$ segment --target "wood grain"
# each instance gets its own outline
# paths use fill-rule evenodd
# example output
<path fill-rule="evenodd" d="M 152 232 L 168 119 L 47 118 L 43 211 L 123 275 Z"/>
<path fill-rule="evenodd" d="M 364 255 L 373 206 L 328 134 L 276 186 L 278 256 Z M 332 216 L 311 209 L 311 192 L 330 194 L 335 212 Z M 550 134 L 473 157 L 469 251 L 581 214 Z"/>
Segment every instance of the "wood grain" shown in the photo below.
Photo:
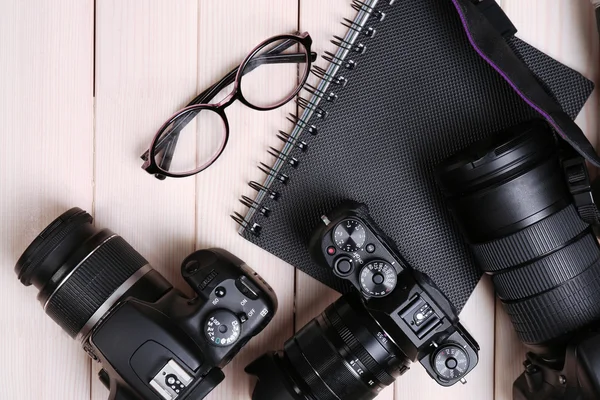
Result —
<path fill-rule="evenodd" d="M 563 0 L 503 0 L 503 8 L 519 30 L 517 36 L 551 56 L 581 73 L 598 84 L 600 80 L 600 72 L 598 38 L 596 23 L 591 4 L 586 0 L 567 1 Z M 519 341 L 506 314 L 498 301 L 496 317 L 495 400 L 512 400 L 512 383 L 523 371 L 522 363 L 525 358 L 526 349 Z M 597 144 L 599 124 L 598 113 L 600 93 L 596 90 L 576 121 L 593 144 Z"/>
<path fill-rule="evenodd" d="M 116 0 L 101 0 L 97 2 L 96 21 L 96 119 L 95 160 L 95 199 L 94 208 L 97 226 L 109 228 L 123 237 L 170 281 L 179 287 L 184 287 L 180 273 L 180 262 L 195 249 L 195 183 L 193 179 L 170 179 L 159 181 L 141 169 L 140 155 L 147 147 L 161 123 L 196 94 L 197 78 L 197 1 L 137 0 L 123 2 Z M 105 400 L 108 393 L 94 374 L 92 399 Z"/>
<path fill-rule="evenodd" d="M 81 400 L 89 397 L 90 361 L 77 343 L 68 336 L 46 315 L 35 298 L 38 290 L 22 287 L 13 270 L 16 260 L 38 233 L 56 217 L 74 205 L 88 208 L 92 205 L 93 106 L 92 102 L 93 10 L 90 3 L 73 0 L 51 1 L 3 1 L 0 14 L 0 88 L 0 119 L 4 125 L 0 143 L 0 262 L 0 350 L 3 360 L 0 366 L 0 398 Z"/>

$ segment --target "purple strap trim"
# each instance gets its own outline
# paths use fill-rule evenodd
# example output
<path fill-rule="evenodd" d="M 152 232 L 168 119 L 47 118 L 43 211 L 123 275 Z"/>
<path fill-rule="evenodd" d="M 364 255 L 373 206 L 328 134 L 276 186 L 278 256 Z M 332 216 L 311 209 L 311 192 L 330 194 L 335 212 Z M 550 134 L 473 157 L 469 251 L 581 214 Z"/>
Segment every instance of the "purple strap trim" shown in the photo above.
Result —
<path fill-rule="evenodd" d="M 452 0 L 453 3 L 461 19 L 461 21 L 471 46 L 475 49 L 479 56 L 483 59 L 493 68 L 497 71 L 500 75 L 513 89 L 526 103 L 546 119 L 565 141 L 568 138 L 559 126 L 549 114 L 528 98 L 506 74 L 503 70 L 498 67 L 478 46 L 469 29 L 469 26 L 465 15 L 458 0 Z"/>

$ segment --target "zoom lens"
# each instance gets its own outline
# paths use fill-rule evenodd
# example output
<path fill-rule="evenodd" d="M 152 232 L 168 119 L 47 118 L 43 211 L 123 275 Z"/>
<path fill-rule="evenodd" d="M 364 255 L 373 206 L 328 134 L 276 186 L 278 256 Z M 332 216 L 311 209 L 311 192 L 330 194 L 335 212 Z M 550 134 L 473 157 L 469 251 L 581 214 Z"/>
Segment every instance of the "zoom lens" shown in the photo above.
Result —
<path fill-rule="evenodd" d="M 32 243 L 18 260 L 15 269 L 19 279 L 25 286 L 33 285 L 39 290 L 38 297 L 47 314 L 71 336 L 83 339 L 119 299 L 129 292 L 145 292 L 143 297 L 152 297 L 169 289 L 171 285 L 148 265 L 147 261 L 122 238 L 109 230 L 98 230 L 92 224 L 93 219 L 89 214 L 78 208 L 73 208 L 54 220 Z"/>
<path fill-rule="evenodd" d="M 448 200 L 449 208 L 470 244 L 482 270 L 491 275 L 497 292 L 521 340 L 530 345 L 547 344 L 581 328 L 600 318 L 600 249 L 591 228 L 580 217 L 568 189 L 560 158 L 559 147 L 552 132 L 544 122 L 535 121 L 495 135 L 490 139 L 479 143 L 445 161 L 437 170 L 438 181 Z"/>
<path fill-rule="evenodd" d="M 365 309 L 358 294 L 354 293 L 342 297 L 330 306 L 319 316 L 310 322 L 293 337 L 285 343 L 283 352 L 264 355 L 248 366 L 245 371 L 258 377 L 258 382 L 253 394 L 253 400 L 305 400 L 369 400 L 374 398 L 387 386 L 393 383 L 396 378 L 407 369 L 410 362 L 400 351 Z"/>

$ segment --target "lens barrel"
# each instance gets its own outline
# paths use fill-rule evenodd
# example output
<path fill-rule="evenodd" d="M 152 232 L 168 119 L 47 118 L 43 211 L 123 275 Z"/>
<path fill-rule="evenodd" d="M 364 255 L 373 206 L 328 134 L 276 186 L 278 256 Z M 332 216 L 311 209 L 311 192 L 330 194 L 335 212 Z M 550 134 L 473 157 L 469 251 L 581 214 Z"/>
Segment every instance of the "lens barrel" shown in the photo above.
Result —
<path fill-rule="evenodd" d="M 588 224 L 581 219 L 574 205 L 561 164 L 560 148 L 551 130 L 544 122 L 534 121 L 499 134 L 449 158 L 437 168 L 437 179 L 446 197 L 449 208 L 471 246 L 482 270 L 491 275 L 497 292 L 521 340 L 529 345 L 541 345 L 560 340 L 565 335 L 591 323 L 600 317 L 600 247 Z"/>
<path fill-rule="evenodd" d="M 39 290 L 38 297 L 48 315 L 64 329 L 71 337 L 75 337 L 83 331 L 91 329 L 90 323 L 97 322 L 113 303 L 141 278 L 152 270 L 145 259 L 122 238 L 109 230 L 98 230 L 92 224 L 93 219 L 89 214 L 78 208 L 73 208 L 56 219 L 37 237 L 18 260 L 15 270 L 21 282 L 26 286 L 33 285 Z M 171 286 L 161 277 L 154 286 L 160 290 Z"/>
<path fill-rule="evenodd" d="M 350 294 L 341 298 L 330 306 L 319 316 L 310 322 L 293 337 L 285 343 L 283 352 L 265 355 L 255 361 L 246 368 L 247 372 L 257 376 L 259 381 L 253 394 L 253 400 L 281 399 L 290 400 L 308 399 L 323 400 L 369 400 L 375 398 L 386 386 L 391 385 L 398 376 L 407 369 L 410 362 L 391 341 L 365 309 L 358 294 Z"/>

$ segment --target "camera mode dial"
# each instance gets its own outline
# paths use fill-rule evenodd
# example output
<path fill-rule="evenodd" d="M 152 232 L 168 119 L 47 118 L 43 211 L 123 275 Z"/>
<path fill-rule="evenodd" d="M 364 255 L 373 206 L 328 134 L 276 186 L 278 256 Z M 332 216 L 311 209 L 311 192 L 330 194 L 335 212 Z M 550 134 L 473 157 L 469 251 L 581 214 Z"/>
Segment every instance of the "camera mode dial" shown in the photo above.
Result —
<path fill-rule="evenodd" d="M 212 345 L 219 347 L 225 347 L 234 344 L 240 336 L 241 328 L 241 322 L 234 313 L 226 310 L 217 310 L 209 315 L 209 316 L 205 323 L 204 330 L 207 337 L 210 341 Z"/>
<path fill-rule="evenodd" d="M 469 369 L 470 364 L 468 356 L 464 349 L 456 345 L 448 345 L 440 348 L 434 353 L 433 360 L 433 365 L 436 373 L 442 378 L 449 381 L 455 380 L 461 378 Z"/>
<path fill-rule="evenodd" d="M 394 267 L 383 261 L 376 261 L 366 264 L 361 270 L 359 278 L 361 288 L 363 292 L 373 297 L 385 297 L 393 291 L 397 283 L 397 273 Z"/>
<path fill-rule="evenodd" d="M 340 249 L 347 252 L 354 252 L 362 248 L 366 239 L 366 232 L 364 227 L 359 220 L 347 219 L 338 224 L 334 231 L 333 236 L 334 241 L 339 248 Z"/>

